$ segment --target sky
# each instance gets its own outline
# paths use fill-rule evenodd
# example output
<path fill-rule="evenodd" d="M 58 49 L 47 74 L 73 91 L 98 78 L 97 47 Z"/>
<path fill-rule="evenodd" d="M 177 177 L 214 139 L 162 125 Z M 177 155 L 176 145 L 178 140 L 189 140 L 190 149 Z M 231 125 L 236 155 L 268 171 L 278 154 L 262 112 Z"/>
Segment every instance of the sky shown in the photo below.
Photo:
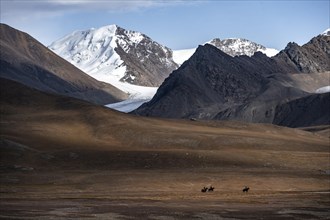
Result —
<path fill-rule="evenodd" d="M 330 27 L 330 0 L 266 0 L 262 1 L 236 0 L 227 1 L 223 0 L 1 0 L 0 21 L 22 31 L 26 32 L 47 46 L 66 35 L 76 30 L 84 30 L 101 27 L 106 25 L 115 24 L 126 29 L 142 32 L 156 41 L 172 49 L 183 49 L 194 48 L 214 38 L 244 38 L 278 50 L 284 49 L 288 42 L 295 42 L 301 45 L 308 42 L 311 38 L 321 33 Z"/>

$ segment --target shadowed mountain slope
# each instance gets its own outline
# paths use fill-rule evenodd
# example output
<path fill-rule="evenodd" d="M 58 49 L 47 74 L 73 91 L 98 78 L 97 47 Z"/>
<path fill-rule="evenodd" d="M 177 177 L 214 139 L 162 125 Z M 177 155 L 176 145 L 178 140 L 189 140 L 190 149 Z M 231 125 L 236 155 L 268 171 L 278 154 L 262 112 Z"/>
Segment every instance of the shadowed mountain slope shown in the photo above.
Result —
<path fill-rule="evenodd" d="M 0 136 L 3 141 L 0 145 L 5 152 L 9 145 L 18 147 L 25 146 L 24 156 L 13 159 L 13 155 L 1 157 L 1 163 L 7 164 L 27 163 L 41 170 L 45 165 L 53 167 L 82 167 L 91 168 L 95 166 L 100 167 L 142 168 L 146 166 L 162 168 L 178 167 L 231 166 L 235 164 L 242 166 L 263 166 L 262 162 L 255 162 L 254 148 L 287 150 L 288 142 L 291 150 L 305 151 L 312 145 L 314 151 L 327 149 L 327 140 L 303 131 L 263 124 L 251 124 L 232 122 L 194 122 L 183 120 L 178 121 L 138 117 L 117 112 L 101 106 L 96 106 L 80 100 L 67 97 L 43 93 L 13 81 L 4 79 L 0 83 L 1 119 Z M 251 149 L 251 157 L 237 155 L 237 151 Z M 79 155 L 75 160 L 71 160 L 70 152 Z M 273 161 L 274 164 L 280 165 L 280 161 Z M 197 157 L 203 150 L 203 157 Z"/>
<path fill-rule="evenodd" d="M 194 55 L 177 70 L 172 73 L 165 81 L 151 101 L 143 105 L 135 111 L 135 113 L 148 116 L 183 118 L 193 117 L 210 119 L 214 118 L 217 113 L 229 108 L 239 106 L 248 103 L 255 99 L 265 99 L 268 97 L 259 97 L 263 94 L 269 93 L 269 98 L 276 92 L 284 90 L 289 90 L 286 94 L 292 94 L 293 97 L 304 95 L 304 92 L 293 88 L 287 88 L 281 84 L 274 86 L 274 74 L 286 71 L 286 69 L 279 66 L 275 60 L 269 58 L 260 52 L 251 57 L 246 56 L 232 57 L 210 45 L 205 45 L 198 48 Z"/>
<path fill-rule="evenodd" d="M 318 125 L 330 125 L 330 93 L 326 93 L 322 94 L 315 94 L 308 96 L 282 104 L 283 105 L 276 106 L 274 119 L 273 123 L 278 125 L 290 127 L 304 127 Z"/>
<path fill-rule="evenodd" d="M 14 29 L 4 24 L 0 24 L 0 45 L 1 55 L 0 60 L 1 64 L 0 77 L 10 79 L 24 84 L 30 87 L 44 91 L 74 97 L 98 104 L 107 104 L 119 101 L 124 99 L 128 96 L 121 91 L 109 84 L 97 81 L 72 65 L 65 60 L 58 56 L 33 38 L 27 34 Z"/>
<path fill-rule="evenodd" d="M 273 123 L 277 106 L 292 100 L 306 96 L 315 89 L 328 85 L 329 81 L 329 43 L 329 36 L 319 35 L 303 46 L 289 51 L 290 45 L 274 58 L 270 58 L 259 52 L 255 53 L 252 57 L 245 56 L 231 57 L 210 45 L 200 46 L 192 57 L 166 79 L 150 102 L 144 104 L 132 113 L 139 115 L 174 118 L 193 118 L 208 119 L 237 120 L 249 122 Z M 305 123 L 314 125 L 313 120 Z M 309 73 L 308 77 L 301 73 Z M 306 83 L 303 79 L 309 79 Z M 305 63 L 310 59 L 310 63 Z"/>

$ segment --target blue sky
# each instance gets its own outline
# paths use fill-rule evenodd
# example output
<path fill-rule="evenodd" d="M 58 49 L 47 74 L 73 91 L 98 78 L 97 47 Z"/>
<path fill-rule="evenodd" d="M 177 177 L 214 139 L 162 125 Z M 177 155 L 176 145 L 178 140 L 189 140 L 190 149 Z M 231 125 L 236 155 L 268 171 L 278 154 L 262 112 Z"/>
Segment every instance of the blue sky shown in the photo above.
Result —
<path fill-rule="evenodd" d="M 307 42 L 313 37 L 330 27 L 330 0 L 320 0 L 286 1 L 282 0 L 272 1 L 243 1 L 197 0 L 193 1 L 181 0 L 75 0 L 1 0 L 1 22 L 28 33 L 46 45 L 76 30 L 84 30 L 93 27 L 97 28 L 105 25 L 116 24 L 126 29 L 139 31 L 147 35 L 156 41 L 173 49 L 182 49 L 191 48 L 217 37 L 221 39 L 233 37 L 239 37 L 248 39 L 268 47 L 283 49 L 287 43 L 293 41 L 301 45 Z"/>

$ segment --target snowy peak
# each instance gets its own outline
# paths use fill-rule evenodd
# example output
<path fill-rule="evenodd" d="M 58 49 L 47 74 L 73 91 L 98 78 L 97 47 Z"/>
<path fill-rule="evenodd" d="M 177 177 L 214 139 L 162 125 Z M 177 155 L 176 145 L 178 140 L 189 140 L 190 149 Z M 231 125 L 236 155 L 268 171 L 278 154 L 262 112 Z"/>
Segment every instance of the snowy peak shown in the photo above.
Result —
<path fill-rule="evenodd" d="M 206 43 L 213 45 L 216 47 L 231 56 L 239 56 L 243 55 L 252 56 L 255 52 L 259 51 L 265 54 L 269 57 L 276 55 L 279 51 L 275 49 L 269 48 L 267 48 L 259 44 L 253 42 L 246 39 L 240 38 L 230 38 L 222 40 L 218 38 L 216 38 Z"/>
<path fill-rule="evenodd" d="M 76 31 L 51 44 L 49 48 L 68 61 L 93 77 L 97 79 L 114 85 L 121 89 L 126 86 L 121 83 L 126 83 L 143 86 L 159 86 L 163 81 L 173 70 L 177 68 L 177 64 L 172 60 L 172 51 L 166 47 L 159 44 L 140 32 L 134 31 L 126 30 L 116 25 L 110 25 L 98 28 L 93 28 L 83 31 Z"/>
<path fill-rule="evenodd" d="M 245 55 L 250 56 L 254 55 L 255 52 L 261 52 L 265 54 L 269 57 L 272 57 L 276 55 L 279 51 L 275 49 L 271 48 L 266 48 L 266 47 L 248 40 L 247 39 L 237 38 L 230 38 L 222 40 L 219 39 L 219 38 L 215 38 L 210 41 L 209 41 L 204 44 L 209 44 L 214 46 L 231 56 L 238 56 Z M 173 53 L 173 57 L 174 61 L 180 65 L 185 61 L 189 59 L 193 54 L 195 52 L 196 48 L 191 49 L 179 50 L 174 50 Z"/>
<path fill-rule="evenodd" d="M 48 47 L 53 51 L 79 68 L 92 76 L 97 79 L 101 81 L 108 81 L 103 78 L 101 71 L 112 72 L 116 70 L 118 77 L 124 74 L 125 70 L 124 68 L 118 69 L 118 68 L 122 63 L 122 61 L 115 51 L 116 45 L 116 35 L 117 25 L 109 25 L 98 29 L 92 28 L 88 30 L 84 31 L 76 31 L 53 43 Z"/>

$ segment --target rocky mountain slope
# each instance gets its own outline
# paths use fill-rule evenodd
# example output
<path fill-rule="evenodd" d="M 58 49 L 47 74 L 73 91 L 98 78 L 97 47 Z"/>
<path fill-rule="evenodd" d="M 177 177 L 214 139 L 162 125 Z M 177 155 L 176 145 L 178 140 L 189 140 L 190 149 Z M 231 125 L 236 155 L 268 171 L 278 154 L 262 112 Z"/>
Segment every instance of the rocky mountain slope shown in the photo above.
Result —
<path fill-rule="evenodd" d="M 303 46 L 292 50 L 297 55 L 293 56 L 286 55 L 293 53 L 287 48 L 274 57 L 270 58 L 259 52 L 250 57 L 246 56 L 232 57 L 210 45 L 200 46 L 192 57 L 177 70 L 173 72 L 170 76 L 161 86 L 152 100 L 139 108 L 133 113 L 141 115 L 174 118 L 188 118 L 238 120 L 253 122 L 273 123 L 276 112 L 275 107 L 292 100 L 309 95 L 302 87 L 297 86 L 300 82 L 296 79 L 298 75 L 293 73 L 302 73 L 314 71 L 321 73 L 325 71 L 330 71 L 329 64 L 329 36 L 319 35 Z M 323 73 L 321 83 L 317 83 L 318 88 L 328 85 L 329 73 Z M 304 65 L 307 56 L 313 58 L 319 55 L 318 59 L 312 59 L 309 65 Z"/>
<path fill-rule="evenodd" d="M 93 103 L 100 104 L 107 104 L 120 101 L 127 98 L 127 95 L 113 86 L 103 82 L 100 82 L 89 76 L 51 51 L 36 40 L 27 34 L 12 28 L 2 23 L 0 29 L 0 45 L 1 55 L 0 60 L 1 62 L 0 77 L 10 79 L 19 82 L 28 86 L 34 88 L 47 92 L 54 93 L 86 100 Z"/>
<path fill-rule="evenodd" d="M 50 49 L 93 77 L 99 80 L 120 86 L 117 82 L 125 82 L 136 85 L 145 86 L 159 86 L 169 74 L 171 72 L 178 67 L 172 58 L 172 51 L 168 48 L 154 41 L 147 36 L 139 32 L 126 30 L 116 25 L 110 25 L 99 28 L 82 31 L 77 31 L 56 41 L 49 46 Z"/>
<path fill-rule="evenodd" d="M 320 94 L 315 94 L 304 97 L 276 106 L 275 110 L 275 114 L 274 118 L 273 123 L 278 125 L 290 127 L 305 127 L 317 125 L 330 125 L 330 115 L 329 111 L 330 107 L 330 92 L 326 93 Z"/>
<path fill-rule="evenodd" d="M 322 34 L 310 40 L 309 42 L 302 46 L 300 46 L 293 42 L 289 43 L 284 50 L 281 51 L 276 57 L 277 60 L 282 62 L 282 65 L 290 65 L 292 68 L 292 72 L 313 73 L 328 71 L 330 70 L 330 35 Z"/>

